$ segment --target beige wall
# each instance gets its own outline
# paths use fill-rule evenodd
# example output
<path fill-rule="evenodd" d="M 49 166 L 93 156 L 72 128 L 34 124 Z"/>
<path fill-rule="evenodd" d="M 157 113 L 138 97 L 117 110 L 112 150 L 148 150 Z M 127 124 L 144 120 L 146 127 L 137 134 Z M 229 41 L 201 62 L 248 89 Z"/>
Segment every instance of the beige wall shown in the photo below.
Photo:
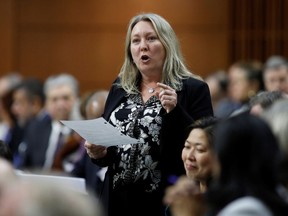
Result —
<path fill-rule="evenodd" d="M 47 0 L 0 0 L 1 27 L 0 43 L 3 56 L 0 62 L 0 74 L 16 69 L 25 76 L 33 76 L 44 79 L 51 74 L 62 72 L 68 72 L 74 75 L 80 82 L 82 92 L 99 88 L 108 88 L 117 75 L 122 64 L 124 53 L 124 42 L 127 25 L 130 18 L 140 12 L 155 12 L 166 18 L 175 30 L 179 38 L 186 61 L 191 69 L 196 73 L 204 76 L 209 73 L 220 68 L 226 68 L 228 63 L 228 52 L 229 48 L 228 35 L 228 0 L 150 0 L 141 1 L 137 0 L 110 0 L 106 1 L 94 0 L 59 0 L 55 1 Z"/>

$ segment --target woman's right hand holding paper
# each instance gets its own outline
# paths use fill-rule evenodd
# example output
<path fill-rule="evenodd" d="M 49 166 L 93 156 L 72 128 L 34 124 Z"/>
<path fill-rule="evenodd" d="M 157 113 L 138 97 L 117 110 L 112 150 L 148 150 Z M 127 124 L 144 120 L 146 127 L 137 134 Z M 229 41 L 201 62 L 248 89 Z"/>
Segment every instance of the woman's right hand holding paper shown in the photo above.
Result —
<path fill-rule="evenodd" d="M 104 157 L 107 153 L 107 147 L 105 146 L 100 145 L 92 144 L 87 141 L 86 140 L 84 146 L 86 150 L 86 151 L 90 158 L 96 159 L 100 159 Z"/>

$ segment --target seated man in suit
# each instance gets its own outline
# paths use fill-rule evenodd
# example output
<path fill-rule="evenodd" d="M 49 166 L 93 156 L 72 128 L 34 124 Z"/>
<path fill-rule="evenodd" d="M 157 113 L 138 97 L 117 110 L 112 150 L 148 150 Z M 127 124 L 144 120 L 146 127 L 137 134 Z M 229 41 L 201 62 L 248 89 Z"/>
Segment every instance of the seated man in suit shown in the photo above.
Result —
<path fill-rule="evenodd" d="M 78 99 L 78 82 L 74 77 L 68 74 L 60 74 L 58 75 L 48 77 L 44 84 L 44 91 L 46 98 L 45 106 L 46 112 L 40 117 L 32 122 L 27 129 L 24 140 L 20 147 L 22 155 L 22 169 L 37 170 L 42 170 L 51 171 L 51 170 L 55 155 L 60 148 L 61 150 L 61 145 L 71 136 L 71 130 L 61 124 L 60 120 L 71 120 L 71 116 Z"/>

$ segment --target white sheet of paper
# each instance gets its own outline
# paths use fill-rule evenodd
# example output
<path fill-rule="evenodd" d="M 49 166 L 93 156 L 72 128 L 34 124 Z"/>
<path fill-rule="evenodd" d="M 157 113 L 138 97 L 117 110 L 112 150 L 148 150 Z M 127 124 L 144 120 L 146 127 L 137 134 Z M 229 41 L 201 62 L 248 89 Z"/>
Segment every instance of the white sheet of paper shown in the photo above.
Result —
<path fill-rule="evenodd" d="M 38 174 L 26 173 L 21 171 L 17 171 L 16 174 L 20 179 L 20 180 L 25 181 L 31 182 L 35 181 L 39 181 L 43 183 L 49 183 L 57 185 L 57 186 L 61 185 L 61 187 L 65 187 L 68 189 L 85 194 L 87 194 L 85 183 L 85 179 L 83 178 L 72 177 L 64 176 L 46 175 Z"/>
<path fill-rule="evenodd" d="M 130 144 L 134 144 L 141 143 L 141 141 L 123 134 L 116 128 L 109 123 L 103 118 L 99 118 L 90 120 L 79 120 L 65 121 L 61 121 L 62 123 L 73 130 L 90 143 L 100 145 L 106 146 L 106 147 L 119 145 Z"/>

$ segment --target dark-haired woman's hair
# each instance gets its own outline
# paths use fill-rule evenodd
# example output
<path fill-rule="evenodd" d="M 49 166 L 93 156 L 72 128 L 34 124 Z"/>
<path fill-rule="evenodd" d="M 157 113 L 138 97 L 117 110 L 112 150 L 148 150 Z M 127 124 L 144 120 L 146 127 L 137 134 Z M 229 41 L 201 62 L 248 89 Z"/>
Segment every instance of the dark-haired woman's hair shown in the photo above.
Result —
<path fill-rule="evenodd" d="M 220 163 L 220 174 L 210 187 L 207 196 L 208 200 L 211 205 L 211 215 L 215 215 L 219 211 L 228 204 L 238 198 L 246 196 L 252 196 L 258 198 L 268 206 L 275 215 L 288 215 L 287 206 L 282 200 L 276 192 L 276 187 L 278 183 L 277 175 L 278 165 L 281 155 L 277 142 L 267 123 L 258 117 L 245 113 L 225 120 L 217 125 L 215 133 L 214 150 Z"/>
<path fill-rule="evenodd" d="M 208 140 L 209 144 L 211 144 L 213 143 L 214 135 L 214 126 L 217 124 L 218 120 L 216 117 L 212 116 L 208 116 L 199 119 L 195 121 L 186 128 L 186 134 L 185 138 L 187 139 L 190 133 L 193 129 L 199 128 L 204 130 L 207 135 Z"/>

